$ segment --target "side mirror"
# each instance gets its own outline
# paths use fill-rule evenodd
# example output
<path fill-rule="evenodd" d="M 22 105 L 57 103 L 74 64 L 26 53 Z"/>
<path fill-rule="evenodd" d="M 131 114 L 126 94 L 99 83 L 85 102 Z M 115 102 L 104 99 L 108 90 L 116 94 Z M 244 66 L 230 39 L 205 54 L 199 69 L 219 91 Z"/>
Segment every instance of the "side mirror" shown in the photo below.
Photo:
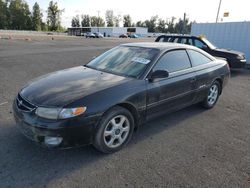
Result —
<path fill-rule="evenodd" d="M 169 76 L 169 72 L 165 70 L 157 70 L 155 71 L 151 74 L 150 79 L 153 80 L 159 78 L 167 78 Z"/>

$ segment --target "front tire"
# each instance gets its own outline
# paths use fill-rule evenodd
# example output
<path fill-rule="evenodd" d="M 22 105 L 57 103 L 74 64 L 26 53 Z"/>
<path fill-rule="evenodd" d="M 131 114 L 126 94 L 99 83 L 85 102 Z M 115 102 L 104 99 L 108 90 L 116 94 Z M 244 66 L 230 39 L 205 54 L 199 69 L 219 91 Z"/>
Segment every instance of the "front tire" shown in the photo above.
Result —
<path fill-rule="evenodd" d="M 130 140 L 132 136 L 134 129 L 134 119 L 132 115 L 127 109 L 117 106 L 111 109 L 107 112 L 104 115 L 98 125 L 97 131 L 95 135 L 93 144 L 96 149 L 104 153 L 112 153 L 117 151 L 123 148 Z"/>
<path fill-rule="evenodd" d="M 213 108 L 217 102 L 221 91 L 221 86 L 219 82 L 218 81 L 214 81 L 208 90 L 207 95 L 203 102 L 202 101 L 202 106 L 208 109 Z"/>

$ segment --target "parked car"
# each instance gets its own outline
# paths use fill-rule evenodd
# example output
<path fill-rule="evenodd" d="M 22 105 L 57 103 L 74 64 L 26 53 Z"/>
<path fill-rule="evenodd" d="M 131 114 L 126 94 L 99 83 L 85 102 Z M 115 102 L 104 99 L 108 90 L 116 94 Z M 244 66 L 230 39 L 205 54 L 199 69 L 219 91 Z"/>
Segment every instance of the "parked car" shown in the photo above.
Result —
<path fill-rule="evenodd" d="M 131 34 L 127 37 L 132 38 L 138 38 L 140 37 L 136 34 Z"/>
<path fill-rule="evenodd" d="M 118 37 L 121 38 L 128 38 L 128 35 L 126 34 L 122 34 Z"/>
<path fill-rule="evenodd" d="M 90 32 L 86 33 L 86 38 L 96 38 L 95 34 Z"/>
<path fill-rule="evenodd" d="M 172 112 L 196 103 L 200 103 L 206 108 L 213 108 L 229 78 L 229 68 L 226 61 L 217 59 L 198 48 L 186 45 L 169 43 L 156 43 L 133 43 L 121 45 L 110 50 L 94 59 L 84 66 L 80 66 L 44 75 L 28 83 L 18 94 L 13 103 L 13 113 L 18 126 L 23 134 L 28 138 L 47 147 L 65 147 L 92 144 L 100 151 L 106 153 L 111 153 L 119 150 L 127 144 L 131 138 L 133 133 L 141 124 L 167 113 Z"/>
<path fill-rule="evenodd" d="M 232 68 L 242 68 L 246 67 L 246 63 L 247 63 L 244 53 L 236 51 L 224 49 L 220 49 L 218 48 L 210 42 L 204 37 L 200 37 L 185 35 L 161 35 L 154 41 L 157 42 L 168 42 L 181 43 L 195 46 L 205 51 L 213 56 L 226 59 L 231 69 Z"/>
<path fill-rule="evenodd" d="M 95 34 L 94 32 L 95 38 L 104 38 L 103 34 L 99 33 L 101 32 L 96 32 Z"/>
<path fill-rule="evenodd" d="M 81 33 L 83 32 L 79 33 L 76 33 L 76 36 L 85 36 L 85 33 Z"/>

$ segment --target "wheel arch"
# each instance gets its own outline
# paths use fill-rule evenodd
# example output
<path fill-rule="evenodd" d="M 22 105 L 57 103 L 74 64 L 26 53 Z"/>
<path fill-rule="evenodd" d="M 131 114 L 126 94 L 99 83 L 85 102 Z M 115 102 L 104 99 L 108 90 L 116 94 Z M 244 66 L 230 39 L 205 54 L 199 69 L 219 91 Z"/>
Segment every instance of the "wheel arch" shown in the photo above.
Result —
<path fill-rule="evenodd" d="M 108 108 L 101 114 L 101 118 L 100 119 L 96 124 L 96 128 L 98 128 L 98 125 L 102 117 L 106 115 L 109 111 L 116 107 L 121 107 L 129 111 L 133 117 L 134 119 L 134 120 L 135 127 L 136 131 L 139 125 L 140 120 L 139 116 L 140 118 L 138 111 L 134 105 L 128 102 L 120 102 L 122 103 L 118 103 L 113 105 Z"/>
<path fill-rule="evenodd" d="M 219 94 L 221 95 L 222 93 L 223 83 L 223 79 L 221 77 L 217 77 L 217 79 L 216 77 L 212 83 L 216 81 L 219 82 L 220 86 Z"/>
<path fill-rule="evenodd" d="M 137 130 L 139 123 L 139 115 L 138 111 L 134 105 L 130 103 L 126 102 L 121 102 L 123 103 L 119 103 L 115 105 L 118 106 L 122 107 L 126 109 L 131 113 L 134 118 L 135 128 Z"/>

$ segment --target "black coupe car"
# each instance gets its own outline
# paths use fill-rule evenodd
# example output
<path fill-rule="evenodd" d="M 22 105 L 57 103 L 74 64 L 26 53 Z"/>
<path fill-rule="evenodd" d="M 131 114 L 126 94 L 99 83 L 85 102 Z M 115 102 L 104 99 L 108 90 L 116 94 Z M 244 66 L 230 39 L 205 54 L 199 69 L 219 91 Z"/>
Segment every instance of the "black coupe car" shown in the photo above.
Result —
<path fill-rule="evenodd" d="M 216 59 L 198 48 L 187 45 L 168 43 L 132 43 L 118 46 L 106 52 L 85 65 L 55 72 L 38 78 L 30 82 L 20 90 L 13 104 L 14 116 L 20 130 L 26 137 L 47 147 L 58 147 L 62 148 L 87 144 L 92 144 L 100 151 L 107 153 L 115 152 L 125 146 L 130 140 L 135 129 L 143 123 L 151 119 L 167 113 L 172 112 L 196 103 L 200 103 L 206 108 L 214 107 L 229 77 L 229 68 L 226 61 Z"/>
<path fill-rule="evenodd" d="M 204 37 L 200 37 L 185 35 L 173 35 L 169 34 L 171 35 L 162 35 L 156 38 L 155 42 L 170 42 L 179 43 L 196 46 L 197 47 L 205 51 L 211 55 L 215 57 L 223 58 L 226 59 L 231 69 L 232 68 L 245 68 L 247 62 L 244 53 L 236 51 L 218 48 L 209 41 Z"/>

